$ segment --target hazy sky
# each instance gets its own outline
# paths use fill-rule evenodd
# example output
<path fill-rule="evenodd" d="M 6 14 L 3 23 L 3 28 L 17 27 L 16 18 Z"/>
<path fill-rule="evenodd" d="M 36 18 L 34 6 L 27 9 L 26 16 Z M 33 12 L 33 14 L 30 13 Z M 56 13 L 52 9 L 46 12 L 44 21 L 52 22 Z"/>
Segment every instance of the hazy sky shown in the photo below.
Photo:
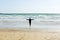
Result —
<path fill-rule="evenodd" d="M 60 13 L 60 0 L 0 0 L 0 12 L 7 13 L 11 13 L 11 12 L 15 13 L 19 12 L 18 13 L 22 12 L 23 13 L 29 12 L 33 12 L 36 13 L 34 12 L 38 13 L 42 13 L 40 12 L 44 13 L 48 12 L 46 13 Z"/>

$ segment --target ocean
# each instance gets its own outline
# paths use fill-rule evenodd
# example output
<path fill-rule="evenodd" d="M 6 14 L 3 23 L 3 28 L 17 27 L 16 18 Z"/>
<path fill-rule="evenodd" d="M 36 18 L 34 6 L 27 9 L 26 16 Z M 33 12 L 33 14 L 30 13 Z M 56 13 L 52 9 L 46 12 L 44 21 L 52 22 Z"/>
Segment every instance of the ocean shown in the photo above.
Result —
<path fill-rule="evenodd" d="M 20 13 L 21 14 L 15 13 L 0 13 L 0 28 L 29 28 L 29 21 L 27 19 L 31 18 L 35 20 L 32 20 L 31 24 L 32 22 L 31 27 L 31 28 L 35 28 L 46 29 L 60 29 L 60 14 L 44 14 L 40 13 L 38 14 L 34 13 L 36 14 L 31 13 L 27 14 L 28 13 L 24 14 Z"/>

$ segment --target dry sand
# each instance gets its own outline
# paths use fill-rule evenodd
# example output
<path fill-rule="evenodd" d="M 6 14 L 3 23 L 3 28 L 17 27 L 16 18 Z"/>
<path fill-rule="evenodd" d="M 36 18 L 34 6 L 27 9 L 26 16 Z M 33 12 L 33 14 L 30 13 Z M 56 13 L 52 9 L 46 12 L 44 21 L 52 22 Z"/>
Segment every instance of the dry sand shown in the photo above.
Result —
<path fill-rule="evenodd" d="M 60 31 L 58 32 L 53 31 L 55 32 L 52 31 L 42 30 L 37 31 L 35 30 L 18 30 L 6 29 L 0 29 L 0 40 L 60 40 Z"/>

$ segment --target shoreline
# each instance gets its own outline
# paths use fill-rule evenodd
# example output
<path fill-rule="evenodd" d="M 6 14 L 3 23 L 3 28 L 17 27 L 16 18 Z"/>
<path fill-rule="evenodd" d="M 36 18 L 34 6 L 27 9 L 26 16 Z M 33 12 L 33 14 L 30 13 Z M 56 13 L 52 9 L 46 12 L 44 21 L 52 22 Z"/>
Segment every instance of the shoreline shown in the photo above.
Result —
<path fill-rule="evenodd" d="M 1 29 L 0 27 L 0 31 L 10 31 L 14 32 L 17 31 L 28 32 L 53 32 L 51 33 L 55 32 L 55 33 L 59 32 L 60 34 L 60 30 L 56 29 L 36 29 L 38 28 L 34 29 L 24 28 L 19 29 L 15 29 L 11 28 L 13 29 L 9 28 L 10 29 L 5 28 Z"/>

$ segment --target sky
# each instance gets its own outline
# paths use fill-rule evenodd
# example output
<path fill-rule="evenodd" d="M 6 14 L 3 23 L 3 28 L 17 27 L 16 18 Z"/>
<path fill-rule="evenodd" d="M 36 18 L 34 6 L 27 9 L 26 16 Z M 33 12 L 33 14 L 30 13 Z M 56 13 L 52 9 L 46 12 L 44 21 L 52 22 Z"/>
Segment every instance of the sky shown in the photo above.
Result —
<path fill-rule="evenodd" d="M 0 13 L 60 13 L 60 0 L 0 0 Z"/>

